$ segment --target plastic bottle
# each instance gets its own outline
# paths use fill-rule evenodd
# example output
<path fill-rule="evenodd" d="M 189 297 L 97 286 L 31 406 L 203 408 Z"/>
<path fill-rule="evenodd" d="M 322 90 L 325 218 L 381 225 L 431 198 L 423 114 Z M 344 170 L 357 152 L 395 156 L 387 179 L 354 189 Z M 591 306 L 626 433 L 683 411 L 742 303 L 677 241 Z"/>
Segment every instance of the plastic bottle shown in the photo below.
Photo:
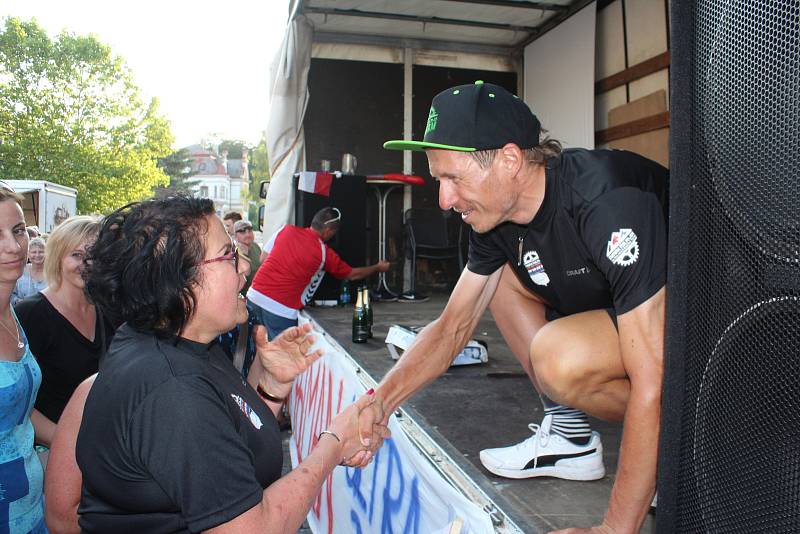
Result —
<path fill-rule="evenodd" d="M 349 304 L 351 301 L 349 280 L 346 279 L 342 281 L 340 290 L 339 301 L 339 305 L 342 306 Z"/>

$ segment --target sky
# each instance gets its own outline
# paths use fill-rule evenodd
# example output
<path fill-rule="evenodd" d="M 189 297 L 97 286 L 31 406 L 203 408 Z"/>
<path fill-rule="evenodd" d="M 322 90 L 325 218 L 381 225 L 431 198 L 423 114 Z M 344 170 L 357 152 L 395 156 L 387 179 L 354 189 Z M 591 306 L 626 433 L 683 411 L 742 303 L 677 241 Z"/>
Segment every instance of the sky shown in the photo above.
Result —
<path fill-rule="evenodd" d="M 33 18 L 54 38 L 63 30 L 81 35 L 94 34 L 126 61 L 144 98 L 158 97 L 161 113 L 170 120 L 177 148 L 213 138 L 242 140 L 253 145 L 257 143 L 266 127 L 269 86 L 269 66 L 281 43 L 288 14 L 288 0 L 195 0 L 191 2 L 168 0 L 138 0 L 134 2 L 120 2 L 105 0 L 0 0 L 0 17 L 13 16 L 27 20 Z"/>

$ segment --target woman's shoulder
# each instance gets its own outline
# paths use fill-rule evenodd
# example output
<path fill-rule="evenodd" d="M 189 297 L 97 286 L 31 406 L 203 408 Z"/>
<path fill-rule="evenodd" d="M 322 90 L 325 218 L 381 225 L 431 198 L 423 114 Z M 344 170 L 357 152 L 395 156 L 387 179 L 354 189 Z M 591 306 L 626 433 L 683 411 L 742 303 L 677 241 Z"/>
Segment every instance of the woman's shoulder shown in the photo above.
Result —
<path fill-rule="evenodd" d="M 19 301 L 14 305 L 14 310 L 21 321 L 30 317 L 49 311 L 52 307 L 45 297 L 40 291 Z"/>

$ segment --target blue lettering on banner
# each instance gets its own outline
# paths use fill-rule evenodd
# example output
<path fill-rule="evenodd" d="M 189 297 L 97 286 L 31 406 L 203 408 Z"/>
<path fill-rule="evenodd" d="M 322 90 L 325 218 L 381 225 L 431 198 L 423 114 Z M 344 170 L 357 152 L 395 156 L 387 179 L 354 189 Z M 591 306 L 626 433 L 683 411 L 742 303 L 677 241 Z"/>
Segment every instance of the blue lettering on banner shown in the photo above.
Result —
<path fill-rule="evenodd" d="M 357 513 L 353 510 L 351 510 L 350 517 L 351 517 L 351 521 L 354 527 L 355 533 L 353 534 L 362 534 L 362 530 L 361 527 Z"/>
<path fill-rule="evenodd" d="M 354 530 L 358 534 L 366 530 L 383 534 L 394 534 L 394 525 L 400 525 L 404 533 L 419 534 L 421 515 L 418 478 L 413 474 L 409 480 L 404 478 L 402 458 L 393 440 L 388 439 L 375 457 L 371 487 L 369 489 L 369 504 L 364 495 L 362 470 L 346 468 L 346 482 L 351 491 L 353 506 L 350 513 L 350 517 Z M 376 507 L 381 518 L 380 528 L 374 528 L 373 519 Z M 376 492 L 379 484 L 383 486 L 381 492 Z M 406 486 L 410 486 L 410 490 L 406 491 Z M 376 500 L 376 493 L 380 497 Z"/>

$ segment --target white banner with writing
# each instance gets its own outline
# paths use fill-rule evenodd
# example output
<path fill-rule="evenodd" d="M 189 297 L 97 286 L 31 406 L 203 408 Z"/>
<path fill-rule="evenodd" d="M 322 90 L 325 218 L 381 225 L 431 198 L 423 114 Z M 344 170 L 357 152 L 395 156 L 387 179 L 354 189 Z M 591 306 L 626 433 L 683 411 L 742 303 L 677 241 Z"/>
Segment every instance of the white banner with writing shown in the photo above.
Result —
<path fill-rule="evenodd" d="M 308 517 L 309 524 L 316 534 L 373 533 L 448 534 L 454 524 L 462 524 L 460 533 L 484 534 L 494 532 L 489 516 L 450 485 L 411 442 L 393 416 L 388 424 L 393 437 L 386 441 L 369 466 L 363 469 L 337 467 L 324 483 Z M 290 409 L 293 431 L 290 446 L 292 464 L 295 468 L 310 452 L 316 443 L 319 432 L 326 429 L 335 414 L 366 392 L 357 376 L 354 367 L 338 345 L 331 343 L 315 326 L 316 346 L 323 349 L 325 355 L 296 380 L 291 394 Z M 300 323 L 308 322 L 301 314 Z"/>

